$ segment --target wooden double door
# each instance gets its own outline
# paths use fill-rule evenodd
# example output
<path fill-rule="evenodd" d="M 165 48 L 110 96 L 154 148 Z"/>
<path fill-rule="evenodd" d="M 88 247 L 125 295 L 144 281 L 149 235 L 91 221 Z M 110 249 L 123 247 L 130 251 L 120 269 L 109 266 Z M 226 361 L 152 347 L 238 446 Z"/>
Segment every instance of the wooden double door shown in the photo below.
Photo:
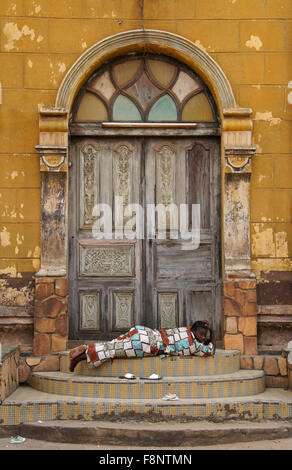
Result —
<path fill-rule="evenodd" d="M 213 324 L 220 338 L 221 331 L 220 235 L 220 186 L 219 139 L 215 137 L 114 137 L 107 138 L 81 137 L 72 139 L 69 193 L 69 269 L 70 287 L 69 310 L 69 338 L 82 340 L 101 339 L 110 339 L 127 330 L 136 323 L 155 328 L 162 328 L 186 325 L 200 319 L 206 319 Z M 193 227 L 190 207 L 194 204 L 199 205 L 200 223 L 200 235 L 199 246 L 191 240 L 183 239 L 180 207 L 187 207 L 188 221 L 187 230 Z M 173 228 L 174 220 L 168 211 L 165 215 L 153 210 L 162 207 L 177 207 L 178 221 L 177 232 Z"/>

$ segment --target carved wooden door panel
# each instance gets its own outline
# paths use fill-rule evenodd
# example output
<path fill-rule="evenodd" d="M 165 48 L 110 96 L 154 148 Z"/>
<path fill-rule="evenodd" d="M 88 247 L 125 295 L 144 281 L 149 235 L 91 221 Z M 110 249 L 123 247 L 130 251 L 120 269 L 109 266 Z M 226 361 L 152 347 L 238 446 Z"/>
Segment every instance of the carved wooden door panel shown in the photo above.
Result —
<path fill-rule="evenodd" d="M 97 208 L 111 207 L 111 226 L 121 226 L 128 221 L 120 219 L 121 208 L 116 203 L 117 198 L 123 198 L 123 204 L 141 203 L 141 153 L 142 141 L 133 139 L 78 139 L 71 148 L 70 189 L 69 205 L 70 217 L 69 251 L 70 293 L 69 305 L 70 311 L 70 339 L 110 339 L 131 327 L 135 323 L 139 323 L 143 312 L 142 299 L 142 240 L 114 239 L 109 239 L 106 235 L 103 240 L 97 237 L 96 223 L 106 212 L 97 212 Z M 106 227 L 110 233 L 110 228 Z"/>
<path fill-rule="evenodd" d="M 111 339 L 135 324 L 144 324 L 151 327 L 160 328 L 190 324 L 199 319 L 207 319 L 216 326 L 217 336 L 221 336 L 220 238 L 219 141 L 215 138 L 152 138 L 81 138 L 72 144 L 70 176 L 70 225 L 69 248 L 70 280 L 70 339 Z M 159 205 L 167 206 L 172 203 L 180 213 L 180 205 L 200 204 L 200 244 L 195 250 L 190 241 L 182 240 L 179 220 L 177 240 L 167 229 L 165 238 L 159 238 L 154 229 L 154 238 L 149 238 L 149 224 L 147 207 Z M 118 220 L 123 228 L 128 221 L 127 216 L 119 217 L 122 211 L 115 202 L 117 197 L 123 198 L 124 208 L 129 204 L 139 204 L 144 210 L 144 238 L 131 240 L 124 237 L 118 240 L 115 233 L 112 239 L 97 239 L 95 228 L 99 214 L 94 210 L 100 203 L 112 208 L 112 230 L 117 229 Z M 170 228 L 171 218 L 166 214 L 166 228 Z"/>
<path fill-rule="evenodd" d="M 188 204 L 188 209 L 194 204 L 200 204 L 200 244 L 195 250 L 190 242 L 182 240 L 179 221 L 178 238 L 156 239 L 146 241 L 146 323 L 157 328 L 180 326 L 192 323 L 196 320 L 206 319 L 216 327 L 217 338 L 221 337 L 221 311 L 220 300 L 221 296 L 220 275 L 220 210 L 219 141 L 215 138 L 203 138 L 193 139 L 187 138 L 165 139 L 158 138 L 148 140 L 145 145 L 145 162 L 146 204 L 177 205 L 179 218 L 181 204 Z M 189 210 L 189 222 L 192 214 Z M 156 221 L 158 226 L 157 214 Z"/>

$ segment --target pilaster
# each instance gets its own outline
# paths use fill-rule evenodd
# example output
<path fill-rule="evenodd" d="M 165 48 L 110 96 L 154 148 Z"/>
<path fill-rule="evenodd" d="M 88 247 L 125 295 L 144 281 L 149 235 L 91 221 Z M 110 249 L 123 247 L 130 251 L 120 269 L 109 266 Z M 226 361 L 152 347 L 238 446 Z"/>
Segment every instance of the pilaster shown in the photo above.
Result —
<path fill-rule="evenodd" d="M 243 355 L 257 354 L 257 312 L 256 283 L 255 276 L 251 270 L 250 241 L 250 180 L 252 169 L 252 159 L 257 147 L 251 146 L 252 132 L 251 109 L 240 109 L 226 110 L 224 114 L 225 118 L 223 125 L 224 173 L 223 222 L 224 277 L 223 296 L 223 330 L 224 348 L 229 349 L 238 349 Z"/>

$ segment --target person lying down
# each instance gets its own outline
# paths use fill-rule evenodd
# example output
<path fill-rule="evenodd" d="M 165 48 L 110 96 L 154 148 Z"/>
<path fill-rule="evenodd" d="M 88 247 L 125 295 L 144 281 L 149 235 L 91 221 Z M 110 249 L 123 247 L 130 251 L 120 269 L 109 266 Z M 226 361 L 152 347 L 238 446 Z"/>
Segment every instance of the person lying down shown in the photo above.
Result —
<path fill-rule="evenodd" d="M 96 343 L 88 345 L 81 345 L 71 350 L 69 354 L 70 362 L 69 370 L 73 372 L 77 364 L 81 361 L 85 360 L 97 367 L 110 359 L 121 358 L 140 358 L 150 356 L 158 356 L 161 358 L 171 355 L 182 355 L 187 356 L 192 355 L 204 357 L 215 355 L 215 342 L 213 329 L 208 321 L 197 321 L 191 326 L 158 330 L 143 326 L 134 326 L 125 334 L 105 343 Z"/>

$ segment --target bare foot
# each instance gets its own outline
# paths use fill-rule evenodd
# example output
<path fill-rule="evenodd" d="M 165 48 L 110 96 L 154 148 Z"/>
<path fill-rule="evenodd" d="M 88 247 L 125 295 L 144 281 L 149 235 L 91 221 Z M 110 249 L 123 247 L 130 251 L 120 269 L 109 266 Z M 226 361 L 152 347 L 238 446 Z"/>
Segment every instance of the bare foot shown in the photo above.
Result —
<path fill-rule="evenodd" d="M 74 359 L 75 358 L 84 352 L 86 352 L 85 351 L 87 347 L 86 345 L 81 345 L 73 349 L 69 352 L 69 356 L 70 360 Z"/>

